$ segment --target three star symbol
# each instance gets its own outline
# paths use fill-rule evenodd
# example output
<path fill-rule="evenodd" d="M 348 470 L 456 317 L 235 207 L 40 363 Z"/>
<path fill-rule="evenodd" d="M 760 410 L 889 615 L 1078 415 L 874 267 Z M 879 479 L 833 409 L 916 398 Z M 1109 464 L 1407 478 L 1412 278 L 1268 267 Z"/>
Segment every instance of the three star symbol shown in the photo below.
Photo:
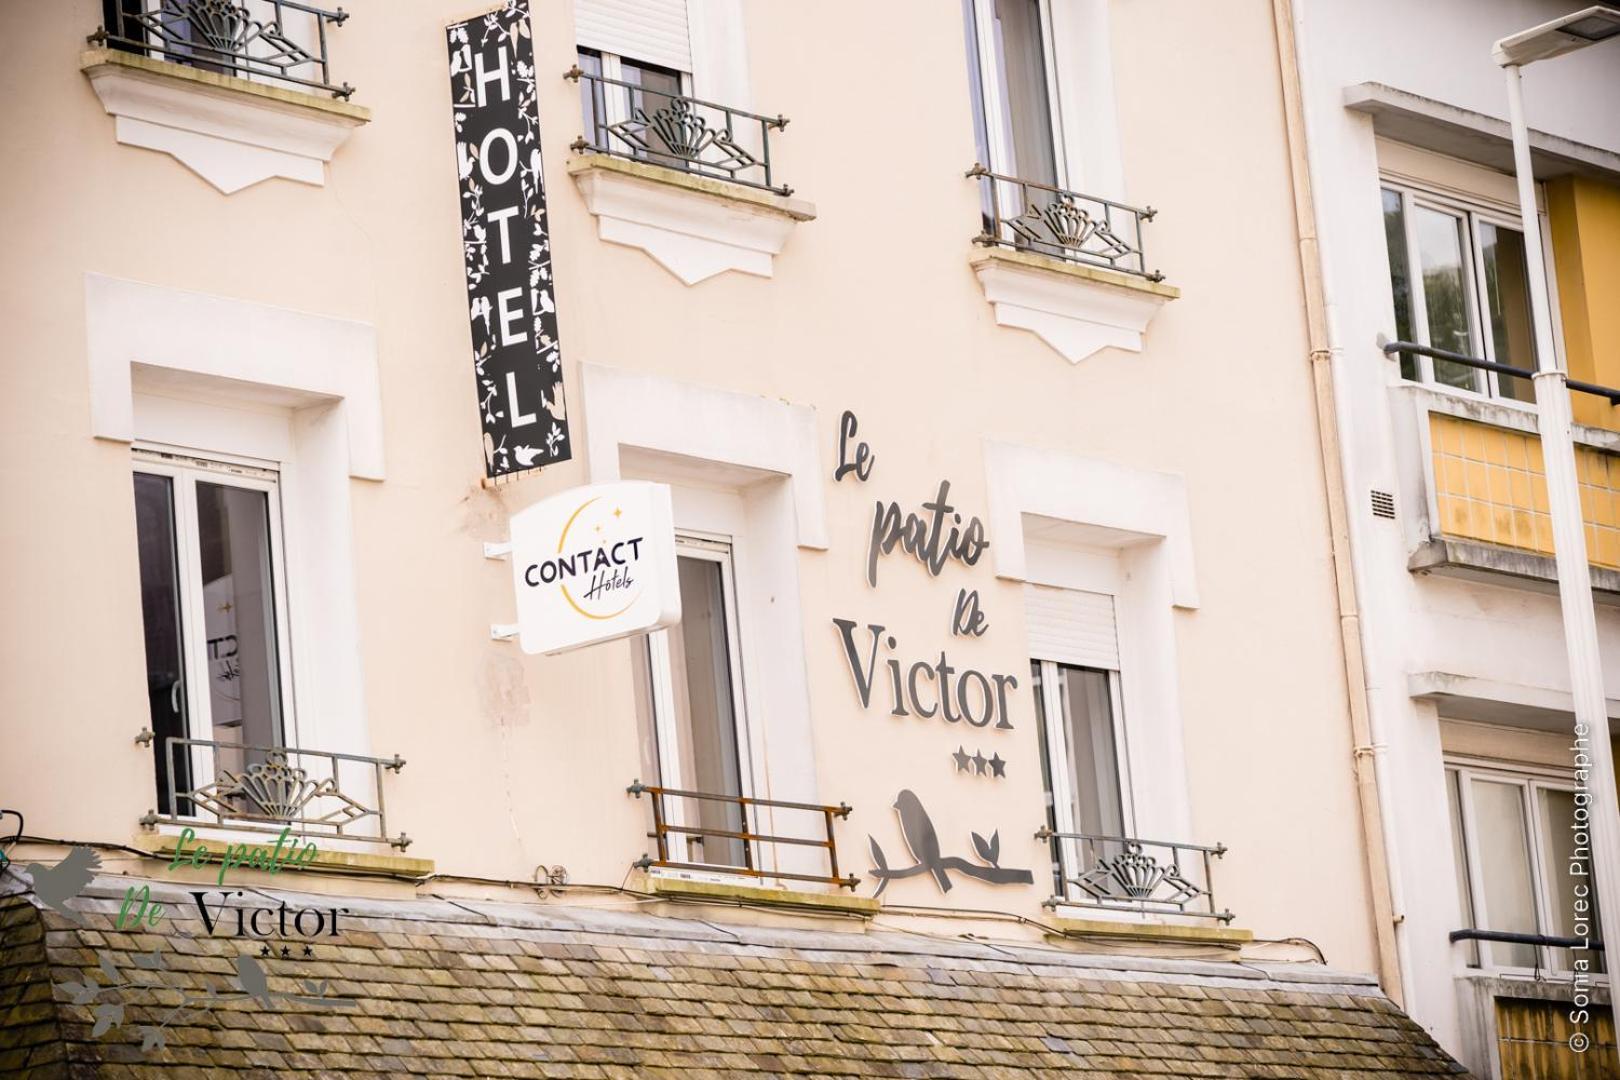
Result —
<path fill-rule="evenodd" d="M 959 746 L 958 750 L 951 755 L 959 772 L 967 772 L 982 776 L 987 775 L 997 778 L 1005 778 L 1006 762 L 997 752 L 987 759 L 979 750 L 973 755 L 968 755 L 963 746 Z"/>

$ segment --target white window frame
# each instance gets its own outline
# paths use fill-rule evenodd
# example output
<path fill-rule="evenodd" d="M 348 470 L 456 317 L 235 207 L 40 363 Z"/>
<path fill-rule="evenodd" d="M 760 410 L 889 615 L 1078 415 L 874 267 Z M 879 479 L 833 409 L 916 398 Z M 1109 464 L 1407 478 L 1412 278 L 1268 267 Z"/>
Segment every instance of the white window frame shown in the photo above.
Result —
<path fill-rule="evenodd" d="M 1421 207 L 1463 219 L 1467 247 L 1464 263 L 1469 332 L 1478 357 L 1499 363 L 1494 342 L 1486 327 L 1483 249 L 1480 232 L 1482 221 L 1523 233 L 1526 227 L 1520 214 L 1476 200 L 1445 194 L 1387 174 L 1379 176 L 1380 208 L 1384 190 L 1396 193 L 1401 199 L 1407 269 L 1412 306 L 1411 317 L 1416 344 L 1432 347 L 1417 242 L 1415 209 Z M 1420 383 L 1437 391 L 1486 400 L 1508 407 L 1534 411 L 1534 403 L 1502 395 L 1498 373 L 1474 369 L 1474 389 L 1458 387 L 1435 380 L 1432 357 L 1416 355 Z M 1542 230 L 1542 247 L 1549 298 L 1549 313 L 1557 326 L 1556 272 L 1551 263 L 1550 237 Z M 1561 333 L 1553 333 L 1555 361 L 1560 369 L 1564 368 Z"/>
<path fill-rule="evenodd" d="M 200 549 L 197 540 L 196 482 L 201 481 L 266 493 L 275 659 L 278 668 L 275 681 L 281 724 L 280 746 L 296 747 L 298 743 L 285 570 L 285 535 L 282 524 L 279 468 L 272 462 L 221 454 L 203 455 L 180 448 L 144 442 L 132 446 L 132 472 L 164 476 L 170 480 L 184 670 L 182 675 L 187 701 L 185 728 L 190 739 L 219 742 L 213 724 Z M 198 749 L 191 756 L 192 787 L 200 788 L 213 781 L 213 754 Z"/>
<path fill-rule="evenodd" d="M 742 661 L 732 537 L 681 529 L 677 534 L 677 556 L 719 564 L 726 620 L 727 654 L 732 686 L 733 720 L 736 732 L 740 796 L 753 797 L 752 749 Z M 648 661 L 653 730 L 658 754 L 658 786 L 680 790 L 695 790 L 681 774 L 681 749 L 674 703 L 674 682 L 668 630 L 659 630 L 647 635 Z M 673 798 L 664 803 L 665 822 L 674 826 L 686 826 L 696 819 L 688 799 Z M 678 862 L 698 863 L 703 860 L 691 858 L 691 835 L 673 834 L 682 846 Z M 754 869 L 763 869 L 762 853 L 756 844 L 751 848 Z M 752 814 L 743 813 L 745 829 L 753 832 Z M 717 873 L 725 873 L 727 864 L 713 864 Z"/>
<path fill-rule="evenodd" d="M 1518 787 L 1526 808 L 1527 847 L 1531 861 L 1531 877 L 1539 933 L 1549 933 L 1554 924 L 1555 867 L 1551 865 L 1542 840 L 1547 827 L 1538 792 L 1549 790 L 1574 793 L 1578 790 L 1570 770 L 1530 765 L 1513 765 L 1449 754 L 1444 757 L 1445 782 L 1455 784 L 1462 832 L 1462 841 L 1469 896 L 1459 897 L 1461 915 L 1478 929 L 1490 926 L 1473 809 L 1472 779 Z M 1551 962 L 1560 950 L 1549 946 L 1536 946 L 1541 968 L 1492 965 L 1486 942 L 1475 942 L 1465 955 L 1471 954 L 1476 963 L 1464 963 L 1465 971 L 1485 971 L 1508 976 L 1536 978 L 1570 970 Z M 1606 981 L 1608 976 L 1600 974 L 1594 977 Z"/>
<path fill-rule="evenodd" d="M 992 171 L 1021 178 L 1006 121 L 1009 106 L 1006 98 L 1005 75 L 994 45 L 997 32 L 993 0 L 967 0 L 972 5 L 979 72 L 981 85 L 973 89 L 980 94 L 986 129 L 986 137 L 991 160 L 984 163 Z M 1057 62 L 1051 0 L 1038 0 L 1043 59 L 1057 186 L 1069 189 L 1069 167 L 1057 73 Z M 1016 200 L 1018 191 L 1014 187 L 1009 194 Z"/>
<path fill-rule="evenodd" d="M 1136 835 L 1127 732 L 1122 701 L 1119 670 L 1060 663 L 1052 660 L 1031 658 L 1040 668 L 1040 690 L 1044 717 L 1047 773 L 1051 780 L 1055 829 L 1061 833 L 1078 833 L 1080 823 L 1075 820 L 1072 782 L 1068 767 L 1069 755 L 1068 730 L 1064 713 L 1064 696 L 1059 679 L 1063 667 L 1102 672 L 1107 675 L 1114 742 L 1115 764 L 1120 790 L 1123 839 Z M 1063 898 L 1069 899 L 1071 869 L 1083 867 L 1084 855 L 1081 840 L 1066 839 L 1059 842 L 1060 851 Z"/>

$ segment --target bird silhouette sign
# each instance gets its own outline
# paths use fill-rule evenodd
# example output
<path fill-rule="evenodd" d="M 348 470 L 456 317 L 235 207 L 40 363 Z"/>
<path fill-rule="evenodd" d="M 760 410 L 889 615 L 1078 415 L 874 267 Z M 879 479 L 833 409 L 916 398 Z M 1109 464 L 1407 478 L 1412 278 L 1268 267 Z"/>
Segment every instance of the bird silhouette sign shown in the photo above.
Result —
<path fill-rule="evenodd" d="M 893 806 L 899 817 L 902 836 L 916 864 L 908 867 L 891 868 L 882 849 L 875 839 L 868 836 L 874 867 L 870 874 L 880 882 L 873 896 L 881 895 L 891 880 L 929 874 L 943 893 L 952 889 L 951 871 L 994 885 L 1034 884 L 1031 870 L 1004 868 L 999 865 L 1000 845 L 998 830 L 988 840 L 976 832 L 970 834 L 979 863 L 962 857 L 943 855 L 938 834 L 927 812 L 914 792 L 907 789 L 900 791 Z"/>
<path fill-rule="evenodd" d="M 32 879 L 34 892 L 44 905 L 76 924 L 81 922 L 79 916 L 66 906 L 67 901 L 77 898 L 90 883 L 101 866 L 100 856 L 88 848 L 79 846 L 71 849 L 66 857 L 50 868 L 38 863 L 30 863 L 24 869 Z"/>

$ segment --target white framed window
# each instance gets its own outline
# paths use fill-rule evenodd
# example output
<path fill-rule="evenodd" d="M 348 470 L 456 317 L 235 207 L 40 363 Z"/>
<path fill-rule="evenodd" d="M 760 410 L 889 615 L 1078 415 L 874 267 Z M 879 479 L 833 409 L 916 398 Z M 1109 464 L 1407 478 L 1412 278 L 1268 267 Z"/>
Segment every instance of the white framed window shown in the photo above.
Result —
<path fill-rule="evenodd" d="M 1388 180 L 1380 187 L 1397 339 L 1533 371 L 1536 365 L 1523 227 L 1518 215 L 1434 191 Z M 1436 358 L 1404 354 L 1400 358 L 1401 377 L 1489 397 L 1529 403 L 1535 400 L 1531 380 L 1482 370 Z"/>
<path fill-rule="evenodd" d="M 687 0 L 575 0 L 577 65 L 586 75 L 607 81 L 579 80 L 586 139 L 592 146 L 630 153 L 669 167 L 684 168 L 684 157 L 671 151 L 664 132 L 654 123 L 643 134 L 649 147 L 638 151 L 614 137 L 606 128 L 642 114 L 650 118 L 669 108 L 672 98 L 693 96 L 693 61 Z"/>
<path fill-rule="evenodd" d="M 188 775 L 172 777 L 176 792 L 207 784 L 213 767 L 241 771 L 250 755 L 242 751 L 170 755 L 169 738 L 187 738 L 240 746 L 272 747 L 288 745 L 294 730 L 279 475 L 271 463 L 198 456 L 178 450 L 138 447 L 133 452 L 133 473 L 150 726 L 155 735 L 160 811 L 181 812 L 169 806 L 169 760 Z"/>
<path fill-rule="evenodd" d="M 1051 0 L 963 0 L 976 148 L 980 161 L 993 171 L 1036 183 L 1065 187 L 1067 179 L 1058 108 L 1057 66 L 1053 46 Z"/>
<path fill-rule="evenodd" d="M 1118 640 L 1113 595 L 1033 586 L 1026 588 L 1026 614 L 1031 653 L 1031 673 L 1041 754 L 1048 827 L 1055 833 L 1078 834 L 1089 839 L 1057 840 L 1056 896 L 1068 896 L 1067 880 L 1083 872 L 1084 867 L 1119 850 L 1118 840 L 1131 836 L 1134 830 L 1127 737 L 1121 689 Z"/>
<path fill-rule="evenodd" d="M 1576 790 L 1568 770 L 1526 766 L 1515 767 L 1465 758 L 1447 758 L 1445 778 L 1461 913 L 1468 929 L 1565 937 L 1574 936 L 1579 914 L 1589 919 L 1594 938 L 1597 929 L 1596 890 L 1591 878 L 1568 873 L 1576 848 Z M 1525 975 L 1572 970 L 1572 950 L 1513 942 L 1469 942 L 1467 966 Z M 1583 914 L 1576 909 L 1582 901 L 1591 905 Z M 1594 962 L 1601 954 L 1587 954 Z"/>
<path fill-rule="evenodd" d="M 732 546 L 729 537 L 685 532 L 678 535 L 677 558 L 683 616 L 679 627 L 647 635 L 640 658 L 659 786 L 669 789 L 731 799 L 749 796 L 753 790 Z M 664 802 L 667 825 L 713 833 L 741 833 L 749 823 L 738 802 L 673 796 Z M 759 866 L 758 854 L 745 850 L 746 841 L 734 837 L 673 832 L 670 851 L 672 861 L 721 867 Z"/>

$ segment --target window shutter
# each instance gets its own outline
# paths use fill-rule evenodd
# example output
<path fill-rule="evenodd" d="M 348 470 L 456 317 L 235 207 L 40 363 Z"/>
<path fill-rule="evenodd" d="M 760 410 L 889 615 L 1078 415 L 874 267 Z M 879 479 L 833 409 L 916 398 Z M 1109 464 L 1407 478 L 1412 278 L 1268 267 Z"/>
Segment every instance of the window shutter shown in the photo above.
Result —
<path fill-rule="evenodd" d="M 1085 667 L 1117 671 L 1119 667 L 1114 601 L 1111 595 L 1075 590 L 1025 585 L 1025 609 L 1031 658 Z"/>
<path fill-rule="evenodd" d="M 688 73 L 692 71 L 686 0 L 575 0 L 576 41 L 579 46 Z"/>

